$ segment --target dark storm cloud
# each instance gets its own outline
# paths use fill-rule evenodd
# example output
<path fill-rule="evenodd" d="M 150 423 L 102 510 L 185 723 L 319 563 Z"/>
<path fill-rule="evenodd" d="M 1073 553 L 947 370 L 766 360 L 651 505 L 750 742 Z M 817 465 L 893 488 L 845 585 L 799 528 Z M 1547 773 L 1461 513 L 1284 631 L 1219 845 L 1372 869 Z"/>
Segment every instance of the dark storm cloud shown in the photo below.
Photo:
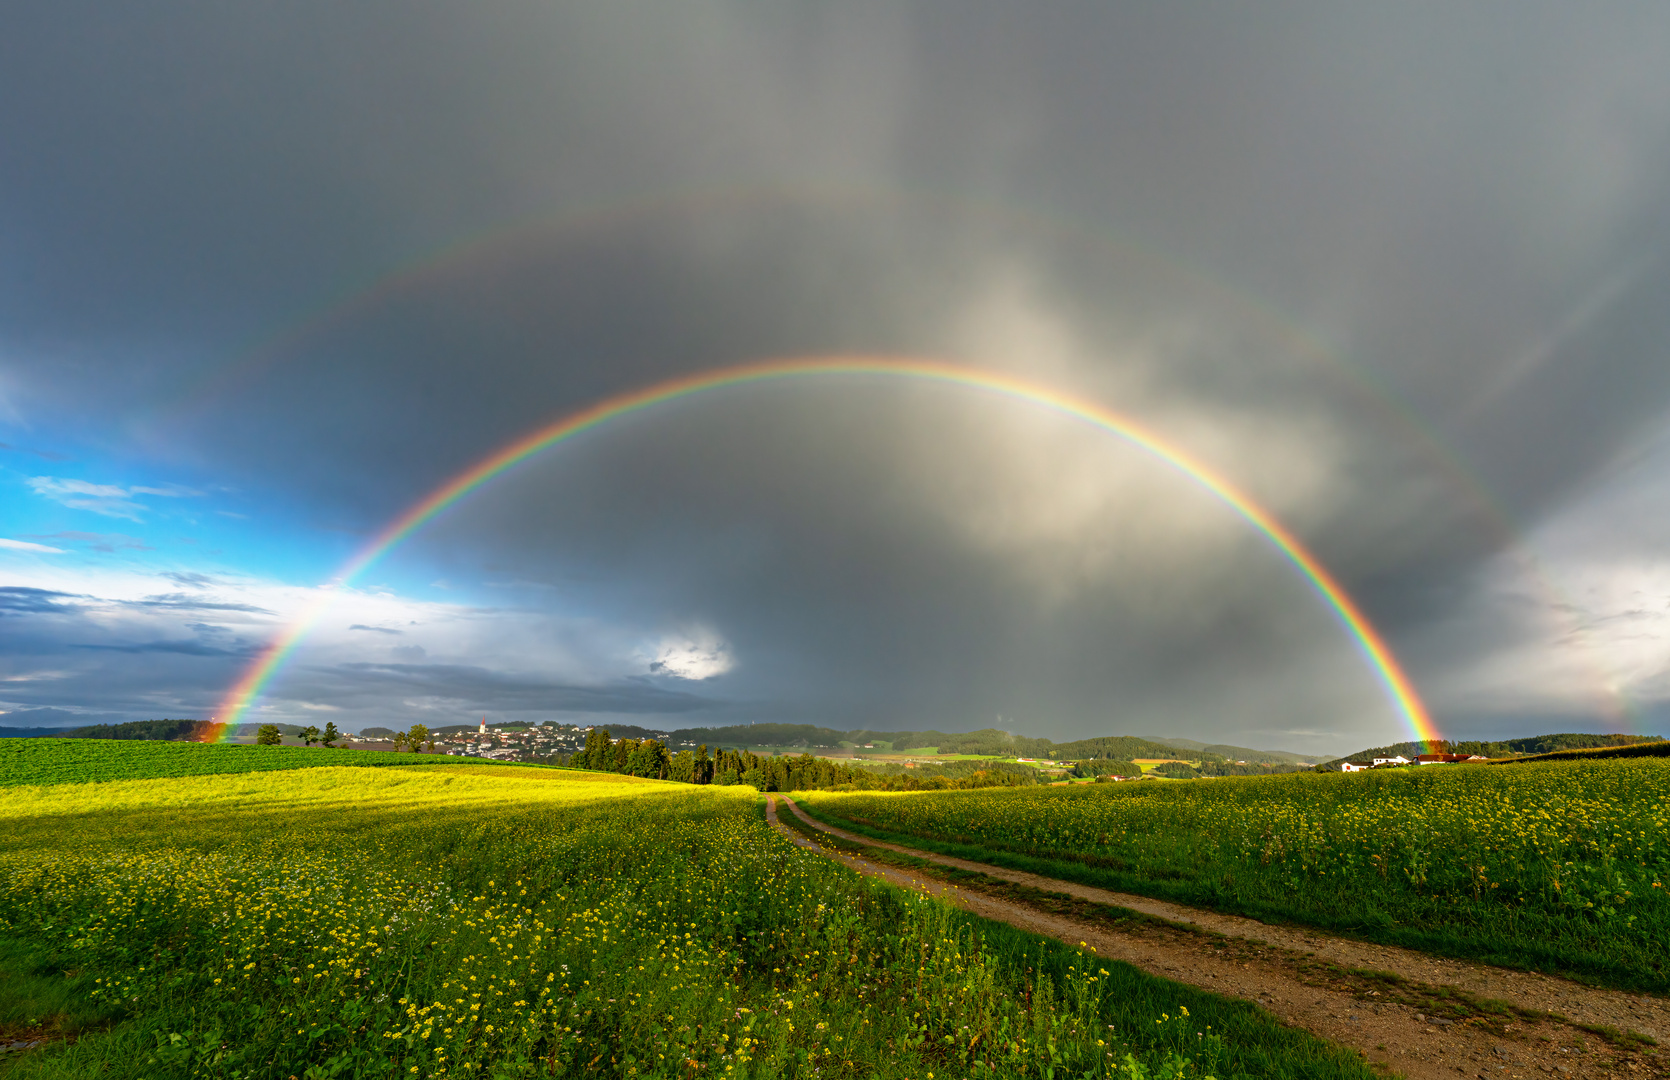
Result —
<path fill-rule="evenodd" d="M 158 653 L 168 653 L 188 656 L 209 657 L 248 657 L 258 651 L 256 647 L 224 648 L 193 640 L 177 640 L 122 644 L 75 644 L 70 647 L 87 650 L 98 650 L 131 654 Z"/>
<path fill-rule="evenodd" d="M 130 606 L 177 611 L 231 611 L 272 615 L 274 613 L 268 609 L 249 604 L 208 601 L 188 594 L 175 593 L 151 596 L 141 600 L 122 601 Z"/>
<path fill-rule="evenodd" d="M 17 714 L 30 709 L 66 709 L 78 716 L 91 710 L 100 716 L 86 723 L 154 717 L 208 715 L 227 682 L 245 665 L 260 642 L 249 641 L 244 630 L 188 621 L 196 607 L 126 601 L 120 598 L 11 586 L 0 591 L 0 632 L 0 707 Z M 216 610 L 232 609 L 239 618 L 247 618 L 240 604 L 213 605 Z"/>
<path fill-rule="evenodd" d="M 336 672 L 350 676 L 356 687 L 380 687 L 406 693 L 420 693 L 503 710 L 534 710 L 589 713 L 651 714 L 660 713 L 682 714 L 712 708 L 717 702 L 697 695 L 635 683 L 623 683 L 602 687 L 578 686 L 521 678 L 473 666 L 405 663 L 373 664 L 360 662 L 339 665 Z"/>
<path fill-rule="evenodd" d="M 192 588 L 204 588 L 222 583 L 219 580 L 209 575 L 197 572 L 185 572 L 172 571 L 166 572 L 162 576 L 182 586 Z"/>
<path fill-rule="evenodd" d="M 124 713 L 88 713 L 48 707 L 0 713 L 0 728 L 38 728 L 43 729 L 70 728 L 105 723 L 122 723 L 132 718 Z"/>
<path fill-rule="evenodd" d="M 17 615 L 54 614 L 71 610 L 62 601 L 86 598 L 72 594 L 29 587 L 11 586 L 0 586 L 0 613 Z"/>
<path fill-rule="evenodd" d="M 561 412 L 660 378 L 757 357 L 833 352 L 926 353 L 1022 375 L 1119 407 L 1228 474 L 1304 536 L 1436 688 L 1527 636 L 1523 611 L 1482 597 L 1516 531 L 1556 518 L 1670 416 L 1670 12 L 1659 5 L 1138 6 L 856 5 L 769 13 L 725 3 L 582 6 L 293 4 L 264 11 L 175 2 L 72 18 L 45 4 L 17 15 L 0 46 L 0 322 L 0 423 L 47 426 L 211 473 L 284 513 L 367 537 L 464 465 Z M 1185 482 L 1049 423 L 951 391 L 812 384 L 761 388 L 625 420 L 505 479 L 420 535 L 399 557 L 467 588 L 512 580 L 532 610 L 589 616 L 643 637 L 699 631 L 728 645 L 737 664 L 714 699 L 625 685 L 593 701 L 563 681 L 499 687 L 461 644 L 416 646 L 469 664 L 341 666 L 297 700 L 395 693 L 531 701 L 541 685 L 579 711 L 731 710 L 913 726 L 982 726 L 999 714 L 1039 734 L 1086 734 L 1165 724 L 1209 740 L 1244 730 L 1336 733 L 1344 751 L 1385 707 L 1332 620 L 1292 571 Z M 449 244 L 456 254 L 321 320 L 320 307 Z M 179 592 L 125 604 L 258 615 L 271 608 Z M 1492 698 L 1470 690 L 1446 714 L 1454 724 L 1495 722 Z M 78 597 L 39 590 L 13 599 L 44 618 Z M 170 569 L 182 589 L 210 588 L 212 574 Z M 104 553 L 146 549 L 66 531 Z"/>

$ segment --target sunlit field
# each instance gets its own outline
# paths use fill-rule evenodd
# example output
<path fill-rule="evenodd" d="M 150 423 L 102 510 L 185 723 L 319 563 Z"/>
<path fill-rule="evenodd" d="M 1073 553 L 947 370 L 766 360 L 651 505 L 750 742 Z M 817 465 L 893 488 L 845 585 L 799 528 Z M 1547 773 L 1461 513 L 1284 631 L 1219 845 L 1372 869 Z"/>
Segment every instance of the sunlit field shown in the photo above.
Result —
<path fill-rule="evenodd" d="M 1617 985 L 1660 991 L 1670 987 L 1670 760 L 1649 758 L 1493 767 L 1457 766 L 1339 774 L 910 794 L 808 793 L 796 797 L 825 820 L 922 840 L 936 848 L 1157 897 L 1360 933 L 1375 939 L 1576 975 Z"/>
<path fill-rule="evenodd" d="M 752 788 L 697 788 L 618 776 L 499 766 L 438 764 L 404 768 L 326 768 L 82 784 L 16 785 L 0 791 L 0 1023 L 8 1033 L 47 1034 L 53 1041 L 14 1060 L 8 1077 L 506 1077 L 568 1075 L 684 1077 L 1369 1076 L 1359 1059 L 1276 1024 L 1255 1008 L 1145 976 L 1123 965 L 974 918 L 798 849 L 765 824 Z"/>

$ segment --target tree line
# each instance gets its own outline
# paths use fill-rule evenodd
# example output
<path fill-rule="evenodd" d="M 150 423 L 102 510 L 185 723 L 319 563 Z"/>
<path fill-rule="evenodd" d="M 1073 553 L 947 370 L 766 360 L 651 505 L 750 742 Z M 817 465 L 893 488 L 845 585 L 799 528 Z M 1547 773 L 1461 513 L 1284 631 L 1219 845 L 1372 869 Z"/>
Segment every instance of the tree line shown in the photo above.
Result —
<path fill-rule="evenodd" d="M 265 724 L 258 728 L 256 734 L 257 745 L 281 745 L 286 728 L 291 729 L 288 733 L 303 739 L 305 745 L 312 746 L 316 742 L 330 748 L 343 737 L 333 722 L 327 722 L 323 731 L 313 725 L 297 728 L 292 725 Z"/>
<path fill-rule="evenodd" d="M 1071 776 L 1082 778 L 1092 778 L 1105 776 L 1138 777 L 1142 775 L 1142 768 L 1134 762 L 1127 759 L 1099 758 L 1082 759 L 1075 763 L 1070 771 Z"/>
<path fill-rule="evenodd" d="M 54 733 L 56 737 L 69 738 L 157 741 L 203 741 L 215 737 L 221 730 L 220 726 L 209 721 L 185 719 L 161 719 L 85 726 Z"/>
<path fill-rule="evenodd" d="M 1430 743 L 1412 741 L 1364 750 L 1349 757 L 1326 762 L 1322 771 L 1328 766 L 1337 766 L 1340 761 L 1389 757 L 1400 755 L 1413 759 L 1417 754 L 1437 753 L 1452 754 L 1474 754 L 1489 758 L 1506 758 L 1521 755 L 1536 755 L 1567 750 L 1623 747 L 1637 744 L 1666 741 L 1660 736 L 1622 734 L 1557 733 L 1544 735 L 1497 741 L 1460 740 L 1434 740 Z"/>
<path fill-rule="evenodd" d="M 394 750 L 419 752 L 435 750 L 437 737 L 426 725 L 416 724 L 407 731 L 394 732 L 390 737 Z M 333 722 L 327 722 L 323 730 L 311 724 L 288 732 L 302 739 L 305 745 L 310 747 L 316 743 L 331 747 L 343 737 Z M 257 732 L 257 745 L 281 745 L 285 732 L 281 725 L 267 724 L 260 727 Z"/>
<path fill-rule="evenodd" d="M 854 766 L 809 755 L 763 757 L 746 750 L 720 749 L 711 754 L 705 743 L 692 750 L 671 751 L 660 740 L 628 737 L 613 739 L 607 729 L 595 729 L 588 734 L 584 748 L 558 762 L 576 768 L 692 784 L 749 785 L 766 792 L 823 789 L 884 790 L 921 790 L 1029 785 L 1036 783 L 1036 771 L 1028 767 L 996 762 L 959 762 L 908 770 L 898 766 L 881 770 Z"/>

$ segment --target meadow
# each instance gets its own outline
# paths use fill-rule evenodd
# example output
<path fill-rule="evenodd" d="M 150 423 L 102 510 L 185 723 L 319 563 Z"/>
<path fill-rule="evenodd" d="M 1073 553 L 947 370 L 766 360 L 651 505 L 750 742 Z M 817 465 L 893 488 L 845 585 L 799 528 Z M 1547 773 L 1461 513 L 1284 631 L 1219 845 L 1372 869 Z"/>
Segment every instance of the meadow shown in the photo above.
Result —
<path fill-rule="evenodd" d="M 796 796 L 813 815 L 863 833 L 1010 867 L 1270 920 L 1295 922 L 1436 952 L 1575 976 L 1606 985 L 1662 992 L 1670 987 L 1670 763 L 1662 757 L 1520 764 L 1509 767 L 1454 766 L 1384 771 L 916 794 L 816 792 Z"/>
<path fill-rule="evenodd" d="M 435 755 L 373 752 L 343 748 L 262 746 L 161 741 L 41 738 L 0 740 L 0 787 L 26 785 L 95 782 L 123 779 L 226 774 L 310 768 L 328 765 L 379 767 L 435 762 Z"/>
<path fill-rule="evenodd" d="M 377 769 L 338 767 L 0 788 L 0 1035 L 50 1038 L 1 1068 L 7 1077 L 228 1078 L 622 1076 L 685 1077 L 1369 1077 L 1360 1058 L 1278 1025 L 1266 1013 L 965 914 L 798 849 L 763 821 L 760 796 L 750 787 L 694 787 L 599 773 L 440 763 Z"/>

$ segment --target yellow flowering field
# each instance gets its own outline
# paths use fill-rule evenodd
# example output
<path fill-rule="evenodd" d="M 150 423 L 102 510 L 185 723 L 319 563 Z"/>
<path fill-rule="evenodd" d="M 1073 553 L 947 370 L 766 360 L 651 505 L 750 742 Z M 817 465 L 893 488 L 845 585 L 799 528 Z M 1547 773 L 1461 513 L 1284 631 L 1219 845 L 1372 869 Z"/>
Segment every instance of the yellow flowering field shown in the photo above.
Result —
<path fill-rule="evenodd" d="M 404 768 L 333 768 L 0 789 L 0 945 L 10 969 L 0 973 L 1 1025 L 72 1035 L 9 1066 L 15 1077 L 229 1078 L 634 1076 L 1003 1077 L 1368 1076 L 1360 1062 L 1235 1003 L 1169 984 L 869 880 L 794 846 L 765 824 L 752 788 L 696 788 L 608 774 L 450 764 Z M 75 1003 L 55 1019 L 24 1015 L 28 987 Z"/>
<path fill-rule="evenodd" d="M 1670 984 L 1670 759 L 1641 758 L 1486 767 L 1454 766 L 1369 772 L 924 793 L 808 793 L 801 799 L 815 814 L 876 832 L 904 835 L 1031 869 L 1155 896 L 1356 932 L 1380 939 L 1661 991 Z"/>

